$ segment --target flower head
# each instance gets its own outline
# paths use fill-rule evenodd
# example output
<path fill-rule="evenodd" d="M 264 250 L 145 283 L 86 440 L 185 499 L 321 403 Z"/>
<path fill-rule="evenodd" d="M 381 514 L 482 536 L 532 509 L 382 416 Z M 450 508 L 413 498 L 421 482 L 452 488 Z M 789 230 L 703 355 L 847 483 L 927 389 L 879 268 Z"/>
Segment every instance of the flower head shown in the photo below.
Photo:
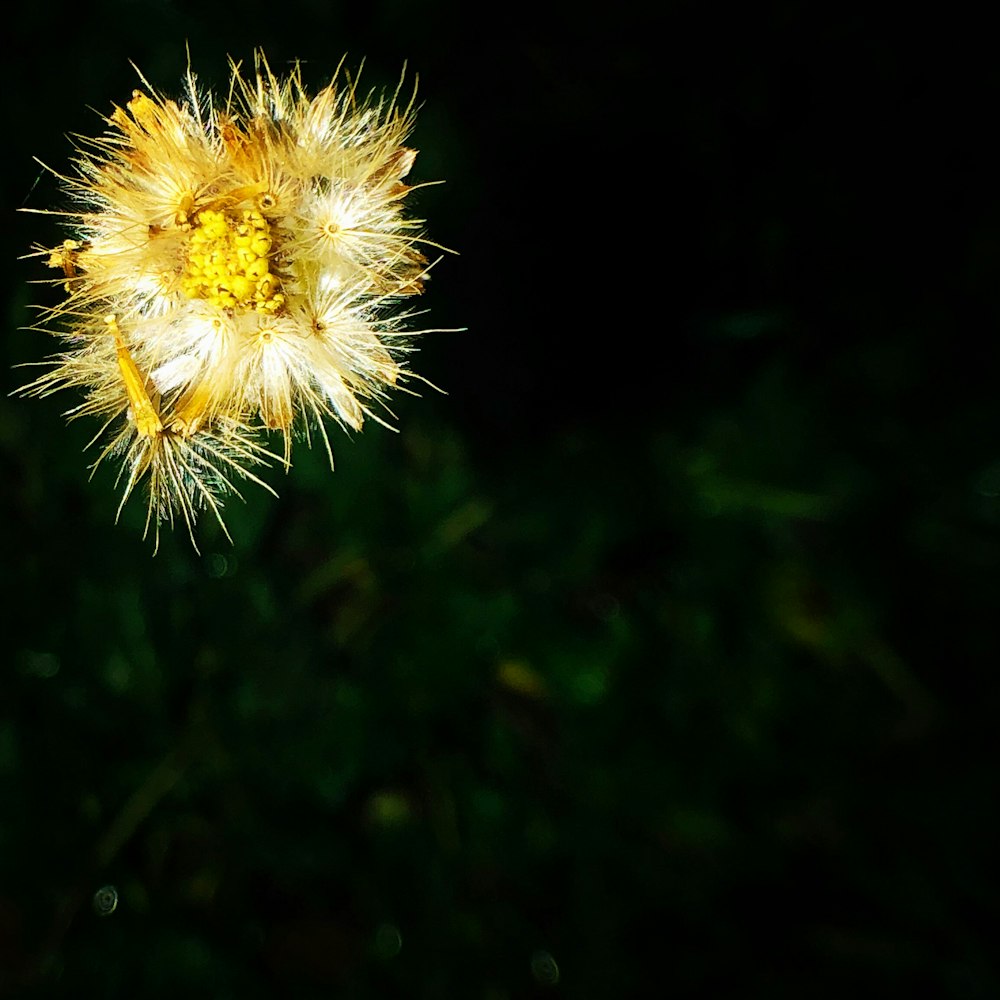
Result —
<path fill-rule="evenodd" d="M 259 53 L 252 78 L 233 63 L 229 95 L 222 107 L 200 92 L 189 70 L 181 103 L 137 89 L 124 109 L 116 106 L 101 137 L 78 141 L 74 176 L 59 176 L 77 206 L 69 216 L 71 235 L 57 248 L 36 247 L 66 286 L 67 298 L 46 312 L 41 328 L 62 338 L 66 347 L 24 392 L 42 396 L 66 387 L 82 390 L 83 400 L 68 414 L 101 418 L 99 463 L 112 456 L 121 461 L 122 506 L 140 482 L 148 486 L 147 528 L 180 517 L 191 531 L 199 512 L 209 508 L 216 516 L 239 479 L 264 484 L 256 473 L 274 457 L 260 442 L 260 433 L 281 432 L 287 466 L 294 436 L 318 434 L 330 452 L 325 425 L 328 417 L 355 431 L 405 375 L 401 301 L 420 292 L 427 269 L 421 222 L 404 214 L 405 182 L 417 153 L 404 145 L 413 125 L 413 106 L 378 94 L 360 98 L 355 83 L 331 83 L 313 97 L 305 91 L 297 65 L 285 79 L 277 79 Z"/>

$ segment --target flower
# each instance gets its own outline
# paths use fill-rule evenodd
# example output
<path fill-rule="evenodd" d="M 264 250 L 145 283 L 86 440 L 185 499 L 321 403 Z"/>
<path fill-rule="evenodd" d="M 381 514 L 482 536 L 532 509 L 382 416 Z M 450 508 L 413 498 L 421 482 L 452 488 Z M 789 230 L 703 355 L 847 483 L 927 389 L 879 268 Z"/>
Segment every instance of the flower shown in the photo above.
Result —
<path fill-rule="evenodd" d="M 358 96 L 356 81 L 331 83 L 311 98 L 304 88 L 298 65 L 280 80 L 258 52 L 252 78 L 232 62 L 229 95 L 222 107 L 199 90 L 189 68 L 181 103 L 139 89 L 107 118 L 104 135 L 78 141 L 74 176 L 58 176 L 76 204 L 68 217 L 70 236 L 57 248 L 34 247 L 60 274 L 68 297 L 46 310 L 39 328 L 62 338 L 65 348 L 23 393 L 44 396 L 63 388 L 81 389 L 84 398 L 67 416 L 95 416 L 103 422 L 96 466 L 111 456 L 121 461 L 122 506 L 140 482 L 148 486 L 146 530 L 182 519 L 192 537 L 197 514 L 208 509 L 220 520 L 224 500 L 242 479 L 268 487 L 257 473 L 275 457 L 260 441 L 261 432 L 281 432 L 285 467 L 289 466 L 293 437 L 319 435 L 333 461 L 325 424 L 328 418 L 357 431 L 389 389 L 404 380 L 408 339 L 398 303 L 421 292 L 427 269 L 421 220 L 406 217 L 403 205 L 416 152 L 404 145 L 415 121 L 413 100 L 400 105 L 399 94 Z"/>

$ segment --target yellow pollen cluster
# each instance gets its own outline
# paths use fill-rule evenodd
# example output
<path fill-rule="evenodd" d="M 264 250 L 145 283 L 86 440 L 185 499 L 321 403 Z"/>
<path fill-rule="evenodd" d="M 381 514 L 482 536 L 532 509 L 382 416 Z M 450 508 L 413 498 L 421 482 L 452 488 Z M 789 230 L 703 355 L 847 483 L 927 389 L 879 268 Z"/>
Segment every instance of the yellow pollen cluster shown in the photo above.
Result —
<path fill-rule="evenodd" d="M 269 224 L 257 210 L 245 210 L 239 215 L 207 209 L 198 213 L 195 228 L 191 231 L 186 272 L 181 280 L 181 289 L 188 298 L 202 298 L 221 309 L 245 308 L 272 315 L 285 303 L 278 279 L 270 270 L 268 257 L 272 244 Z"/>

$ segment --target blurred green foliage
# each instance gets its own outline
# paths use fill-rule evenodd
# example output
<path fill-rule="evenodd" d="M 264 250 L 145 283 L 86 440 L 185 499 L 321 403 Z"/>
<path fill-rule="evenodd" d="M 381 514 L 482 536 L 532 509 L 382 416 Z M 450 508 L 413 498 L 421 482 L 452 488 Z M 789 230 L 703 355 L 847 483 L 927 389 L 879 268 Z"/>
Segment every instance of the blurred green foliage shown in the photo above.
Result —
<path fill-rule="evenodd" d="M 830 23 L 779 3 L 718 25 L 693 4 L 666 8 L 662 24 L 624 10 L 593 23 L 577 10 L 492 11 L 489 31 L 458 5 L 340 7 L 295 0 L 275 8 L 113 2 L 87 9 L 47 4 L 18 10 L 11 72 L 24 88 L 10 108 L 3 188 L 9 206 L 49 207 L 60 195 L 30 156 L 61 168 L 70 153 L 64 132 L 86 132 L 135 86 L 129 59 L 167 93 L 184 70 L 186 39 L 204 82 L 224 80 L 226 53 L 246 58 L 263 41 L 274 65 L 302 56 L 313 85 L 323 83 L 345 50 L 366 63 L 373 84 L 392 84 L 404 58 L 422 75 L 419 177 L 449 181 L 420 195 L 433 237 L 463 253 L 440 264 L 426 297 L 432 323 L 469 332 L 424 336 L 413 366 L 450 395 L 398 400 L 399 435 L 375 427 L 337 447 L 337 471 L 301 448 L 276 500 L 258 491 L 229 511 L 233 546 L 206 520 L 197 557 L 180 531 L 151 559 L 138 502 L 115 524 L 112 476 L 86 477 L 88 426 L 63 427 L 58 401 L 0 400 L 4 653 L 0 676 L 0 995 L 435 998 L 926 995 L 984 998 L 997 995 L 995 751 L 1000 544 L 1000 411 L 996 397 L 1000 219 L 982 112 L 1000 96 L 994 61 L 933 31 L 923 47 L 869 16 Z M 39 269 L 31 260 L 5 269 L 7 365 L 37 361 L 52 347 L 26 326 Z M 55 237 L 48 220 L 22 214 L 7 224 L 9 257 Z M 119 893 L 113 914 L 94 896 L 109 884 Z"/>

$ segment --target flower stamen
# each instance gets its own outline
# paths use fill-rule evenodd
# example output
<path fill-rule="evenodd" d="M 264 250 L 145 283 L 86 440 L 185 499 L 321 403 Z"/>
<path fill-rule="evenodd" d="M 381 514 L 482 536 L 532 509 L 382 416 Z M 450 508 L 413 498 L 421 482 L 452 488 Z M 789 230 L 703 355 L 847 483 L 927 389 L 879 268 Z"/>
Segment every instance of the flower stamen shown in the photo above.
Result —
<path fill-rule="evenodd" d="M 285 302 L 278 278 L 270 271 L 269 256 L 273 242 L 269 223 L 257 210 L 248 209 L 239 214 L 206 209 L 197 214 L 195 227 L 191 230 L 186 270 L 181 282 L 181 290 L 186 297 L 205 299 L 220 309 L 248 309 L 267 314 L 275 314 Z"/>

